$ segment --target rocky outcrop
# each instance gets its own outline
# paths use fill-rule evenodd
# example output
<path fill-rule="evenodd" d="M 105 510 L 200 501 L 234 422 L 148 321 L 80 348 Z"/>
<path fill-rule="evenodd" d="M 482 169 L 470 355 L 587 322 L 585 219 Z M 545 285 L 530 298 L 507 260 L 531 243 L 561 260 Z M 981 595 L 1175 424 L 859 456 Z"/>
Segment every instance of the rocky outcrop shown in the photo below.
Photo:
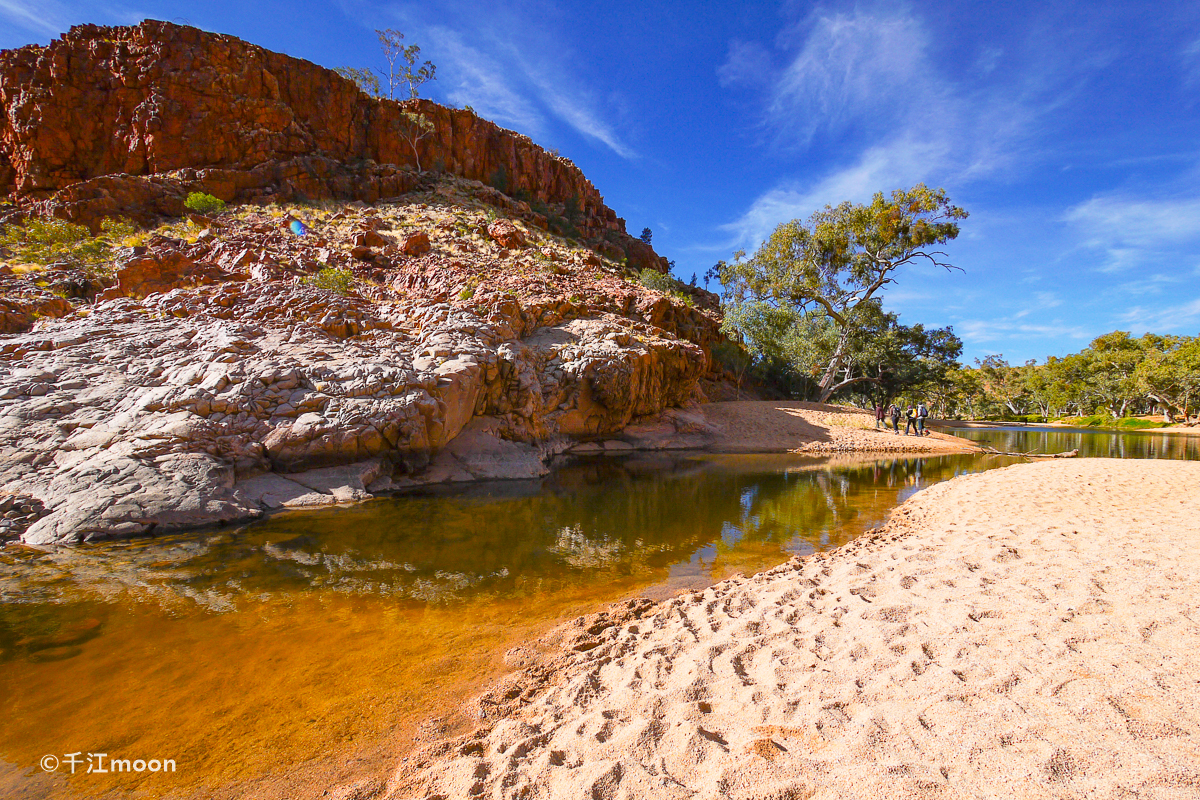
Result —
<path fill-rule="evenodd" d="M 518 200 L 529 219 L 596 243 L 613 259 L 626 258 L 633 267 L 666 270 L 666 263 L 649 247 L 627 235 L 624 225 L 574 163 L 549 153 L 524 136 L 501 128 L 467 110 L 450 109 L 425 100 L 397 102 L 372 98 L 330 70 L 226 36 L 149 19 L 135 27 L 78 26 L 47 46 L 29 46 L 0 53 L 0 191 L 29 208 L 95 226 L 104 216 L 129 216 L 145 224 L 157 216 L 180 216 L 188 191 L 205 191 L 230 202 L 297 202 L 334 198 L 372 203 L 413 190 L 420 179 L 411 168 L 420 165 L 484 183 Z M 433 125 L 433 133 L 412 147 L 401 137 L 405 111 L 421 112 Z"/>
<path fill-rule="evenodd" d="M 142 246 L 122 249 L 95 303 L 68 302 L 25 332 L 0 338 L 0 494 L 36 498 L 46 513 L 21 521 L 24 542 L 43 544 L 132 535 L 247 519 L 271 510 L 353 501 L 415 483 L 543 475 L 548 459 L 582 441 L 610 438 L 636 419 L 702 398 L 697 382 L 712 374 L 711 346 L 719 336 L 716 316 L 628 280 L 626 268 L 515 219 L 497 227 L 498 207 L 481 202 L 490 190 L 474 181 L 449 180 L 398 203 L 333 211 L 241 211 L 169 231 L 193 232 L 184 239 L 156 232 Z M 7 280 L 51 284 L 58 270 L 51 268 Z M 526 242 L 518 251 L 493 240 L 490 227 Z M 292 214 L 305 215 L 303 237 L 288 232 Z M 409 244 L 420 235 L 424 244 L 409 256 Z"/>

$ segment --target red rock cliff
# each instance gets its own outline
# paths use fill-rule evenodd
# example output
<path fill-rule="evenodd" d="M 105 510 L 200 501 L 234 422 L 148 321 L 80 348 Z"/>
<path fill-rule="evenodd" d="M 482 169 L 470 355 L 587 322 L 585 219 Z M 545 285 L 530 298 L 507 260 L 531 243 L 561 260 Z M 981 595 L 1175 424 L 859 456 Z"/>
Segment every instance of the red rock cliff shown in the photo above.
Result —
<path fill-rule="evenodd" d="M 134 27 L 77 26 L 50 44 L 0 52 L 0 191 L 16 202 L 90 224 L 107 215 L 140 216 L 180 214 L 187 191 L 206 190 L 228 201 L 354 199 L 372 202 L 410 190 L 416 177 L 414 153 L 397 131 L 404 109 L 421 111 L 434 125 L 434 133 L 419 143 L 421 166 L 479 180 L 565 220 L 583 237 L 626 253 L 632 267 L 666 269 L 666 264 L 649 247 L 627 235 L 624 225 L 574 163 L 551 155 L 528 138 L 463 111 L 422 100 L 399 102 L 370 98 L 331 70 L 226 36 L 150 19 Z"/>

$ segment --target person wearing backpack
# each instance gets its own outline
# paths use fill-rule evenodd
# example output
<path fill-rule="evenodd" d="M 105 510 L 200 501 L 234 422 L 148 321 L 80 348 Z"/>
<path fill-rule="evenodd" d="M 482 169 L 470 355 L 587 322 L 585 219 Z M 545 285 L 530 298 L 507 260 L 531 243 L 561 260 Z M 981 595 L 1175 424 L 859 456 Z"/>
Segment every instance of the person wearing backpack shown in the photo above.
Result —
<path fill-rule="evenodd" d="M 898 424 L 901 414 L 900 408 L 894 403 L 889 406 L 889 415 L 891 419 L 893 431 L 895 435 L 899 435 Z"/>
<path fill-rule="evenodd" d="M 910 404 L 905 412 L 906 424 L 906 428 L 905 435 L 908 436 L 911 429 L 915 435 L 917 431 L 917 413 L 915 407 Z"/>
<path fill-rule="evenodd" d="M 878 429 L 882 426 L 886 430 L 887 425 L 886 420 L 887 412 L 882 403 L 877 403 L 875 407 L 875 411 L 876 429 Z"/>
<path fill-rule="evenodd" d="M 928 410 L 923 401 L 919 403 L 917 411 L 917 434 L 920 436 L 928 435 L 929 432 L 925 429 L 925 425 L 928 414 Z"/>

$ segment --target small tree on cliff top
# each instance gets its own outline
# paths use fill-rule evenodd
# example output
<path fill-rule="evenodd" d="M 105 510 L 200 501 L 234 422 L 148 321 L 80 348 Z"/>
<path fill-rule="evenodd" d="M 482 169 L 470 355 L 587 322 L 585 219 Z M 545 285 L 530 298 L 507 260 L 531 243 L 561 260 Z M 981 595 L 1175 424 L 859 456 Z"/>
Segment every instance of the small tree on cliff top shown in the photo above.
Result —
<path fill-rule="evenodd" d="M 335 68 L 335 72 L 357 84 L 362 91 L 374 97 L 382 97 L 382 91 L 380 77 L 386 78 L 388 87 L 388 99 L 394 99 L 398 88 L 407 85 L 409 100 L 418 97 L 419 87 L 429 81 L 436 79 L 436 66 L 428 60 L 418 67 L 416 63 L 421 51 L 418 45 L 403 46 L 404 34 L 394 29 L 375 30 L 384 58 L 388 65 L 386 73 L 380 71 L 378 76 L 374 70 L 345 67 Z"/>
<path fill-rule="evenodd" d="M 840 387 L 836 380 L 849 358 L 851 341 L 865 307 L 887 284 L 896 282 L 893 275 L 901 266 L 920 260 L 948 269 L 955 268 L 942 260 L 946 253 L 931 248 L 958 237 L 958 221 L 967 218 L 967 212 L 951 204 L 943 189 L 932 190 L 921 184 L 909 190 L 894 190 L 890 199 L 878 192 L 869 205 L 845 203 L 816 212 L 806 221 L 795 220 L 780 225 L 749 260 L 738 259 L 720 269 L 732 320 L 738 318 L 737 310 L 744 305 L 759 304 L 803 315 L 813 313 L 829 318 L 837 335 L 818 381 L 819 400 L 824 403 Z"/>
<path fill-rule="evenodd" d="M 339 75 L 355 83 L 361 91 L 373 97 L 381 96 L 380 80 L 370 69 L 362 69 L 346 67 L 338 67 L 333 70 Z"/>

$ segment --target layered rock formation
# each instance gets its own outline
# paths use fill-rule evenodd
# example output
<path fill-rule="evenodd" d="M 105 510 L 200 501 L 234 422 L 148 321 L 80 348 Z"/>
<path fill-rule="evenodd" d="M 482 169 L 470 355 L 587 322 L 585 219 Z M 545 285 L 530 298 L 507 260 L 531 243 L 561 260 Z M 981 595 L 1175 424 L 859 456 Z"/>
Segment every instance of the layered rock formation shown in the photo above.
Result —
<path fill-rule="evenodd" d="M 0 493 L 40 500 L 46 510 L 10 530 L 34 545 L 133 535 L 250 518 L 273 508 L 311 506 L 359 499 L 415 482 L 537 476 L 551 456 L 589 440 L 609 436 L 637 418 L 704 397 L 697 384 L 714 368 L 709 352 L 720 335 L 711 295 L 696 290 L 697 305 L 629 281 L 630 269 L 520 219 L 520 205 L 479 182 L 426 176 L 420 191 L 380 207 L 247 209 L 143 233 L 144 245 L 117 250 L 110 277 L 101 276 L 80 296 L 47 310 L 29 332 L 0 337 Z M 19 267 L 9 281 L 59 286 L 61 268 Z M 306 234 L 289 232 L 298 215 Z"/>
<path fill-rule="evenodd" d="M 314 201 L 329 198 L 375 202 L 413 190 L 415 164 L 480 181 L 527 204 L 526 213 L 548 217 L 557 227 L 638 268 L 666 269 L 666 261 L 626 233 L 624 225 L 573 162 L 550 154 L 524 136 L 498 127 L 466 110 L 450 109 L 425 100 L 397 102 L 372 98 L 330 70 L 226 36 L 150 19 L 135 27 L 78 26 L 49 45 L 0 52 L 0 192 L 29 208 L 95 226 L 102 217 L 122 215 L 146 224 L 158 216 L 181 216 L 185 197 L 191 191 L 205 191 L 230 202 Z M 433 125 L 433 133 L 412 146 L 404 139 L 405 111 L 421 112 Z"/>
<path fill-rule="evenodd" d="M 716 297 L 697 288 L 664 295 L 637 282 L 638 270 L 667 268 L 650 247 L 634 239 L 574 164 L 467 112 L 419 100 L 398 103 L 371 98 L 329 70 L 230 38 L 158 21 L 127 28 L 77 27 L 54 43 L 0 53 L 0 209 L 2 226 L 53 216 L 88 226 L 100 238 L 64 243 L 62 227 L 5 227 L 0 252 L 0 503 L 10 502 L 0 536 L 42 545 L 157 532 L 251 518 L 268 510 L 352 501 L 413 483 L 543 475 L 553 454 L 620 431 L 629 421 L 704 397 L 700 382 L 717 379 L 710 348 L 720 337 Z M 243 205 L 213 218 L 185 214 L 183 200 L 197 190 Z M 415 152 L 401 135 L 407 110 L 422 113 L 434 126 Z M 148 229 L 131 237 L 102 221 L 128 217 Z"/>

